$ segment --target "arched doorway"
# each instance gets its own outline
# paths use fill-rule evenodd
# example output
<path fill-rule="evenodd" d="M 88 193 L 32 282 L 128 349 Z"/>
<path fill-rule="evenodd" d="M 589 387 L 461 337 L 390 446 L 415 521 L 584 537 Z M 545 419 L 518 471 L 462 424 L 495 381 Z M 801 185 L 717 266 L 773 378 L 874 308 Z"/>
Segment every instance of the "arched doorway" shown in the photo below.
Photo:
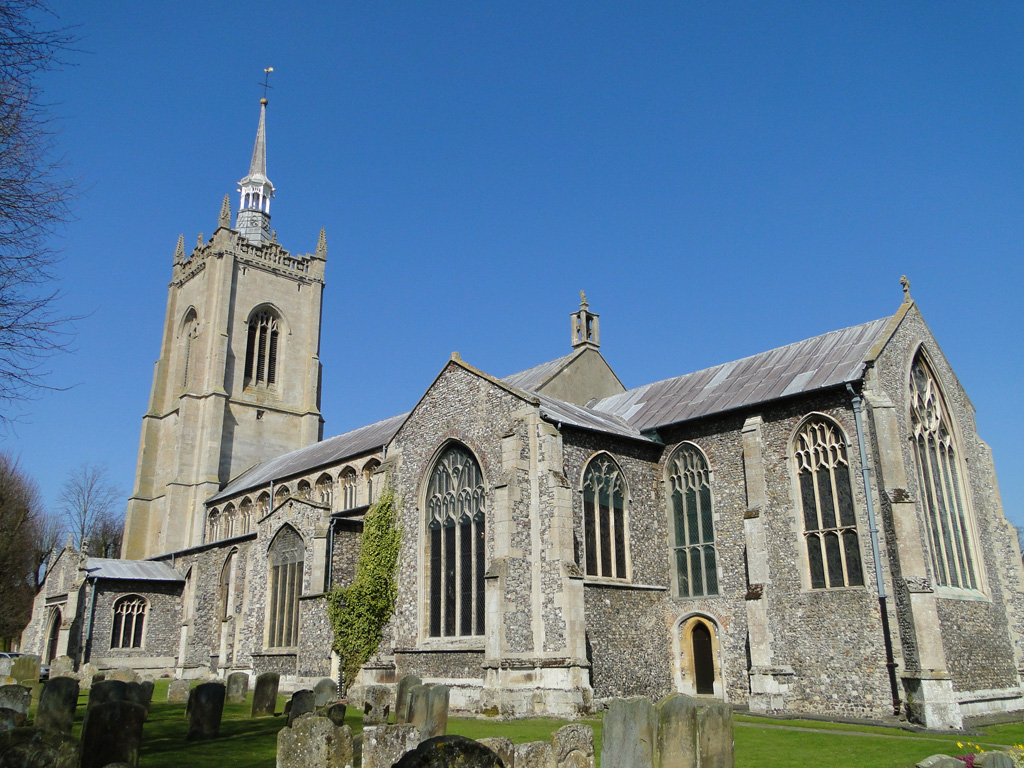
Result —
<path fill-rule="evenodd" d="M 716 624 L 710 618 L 703 616 L 691 616 L 678 621 L 676 637 L 676 655 L 677 687 L 680 692 L 693 696 L 712 696 L 725 700 L 725 690 L 722 680 Z"/>
<path fill-rule="evenodd" d="M 49 664 L 56 658 L 62 619 L 60 608 L 54 608 L 51 615 L 45 654 L 44 663 Z"/>
<path fill-rule="evenodd" d="M 693 658 L 694 676 L 694 682 L 697 695 L 713 695 L 715 675 L 714 662 L 712 647 L 711 633 L 706 624 L 702 622 L 695 625 L 691 634 L 691 646 Z"/>

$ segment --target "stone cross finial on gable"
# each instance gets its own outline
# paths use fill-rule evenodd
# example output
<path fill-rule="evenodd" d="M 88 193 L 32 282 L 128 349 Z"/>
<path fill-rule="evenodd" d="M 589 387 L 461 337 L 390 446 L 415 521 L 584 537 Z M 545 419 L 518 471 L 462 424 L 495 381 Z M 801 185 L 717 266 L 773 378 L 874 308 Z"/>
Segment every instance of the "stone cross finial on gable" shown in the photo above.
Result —
<path fill-rule="evenodd" d="M 910 282 L 905 274 L 900 279 L 901 284 L 904 296 L 904 303 L 912 301 L 910 294 Z"/>
<path fill-rule="evenodd" d="M 223 199 L 218 222 L 219 227 L 229 228 L 230 226 L 231 213 L 230 206 L 229 195 L 225 194 Z"/>

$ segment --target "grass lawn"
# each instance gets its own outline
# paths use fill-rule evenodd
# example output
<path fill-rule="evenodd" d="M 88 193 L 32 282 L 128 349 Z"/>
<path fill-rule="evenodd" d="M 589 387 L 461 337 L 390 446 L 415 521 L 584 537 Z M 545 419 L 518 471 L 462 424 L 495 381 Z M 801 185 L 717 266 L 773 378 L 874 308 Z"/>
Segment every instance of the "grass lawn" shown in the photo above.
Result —
<path fill-rule="evenodd" d="M 841 765 L 845 768 L 906 768 L 933 753 L 966 754 L 967 739 L 989 751 L 1024 742 L 1024 723 L 993 726 L 981 730 L 980 735 L 954 736 L 914 733 L 891 728 L 799 720 L 779 720 L 736 714 L 735 751 L 737 768 L 804 768 L 815 765 Z M 285 720 L 281 717 L 250 719 L 251 693 L 246 704 L 226 704 L 219 740 L 188 743 L 184 705 L 166 703 L 168 681 L 157 682 L 150 713 L 145 729 L 140 768 L 275 768 L 276 737 Z M 508 721 L 450 717 L 448 732 L 476 739 L 491 736 L 506 736 L 519 743 L 545 739 L 567 721 L 547 719 Z M 356 734 L 362 730 L 361 714 L 351 709 L 345 721 Z M 78 737 L 89 694 L 82 692 L 74 733 Z M 583 721 L 594 727 L 595 743 L 599 755 L 601 738 L 601 719 L 596 718 Z M 280 696 L 276 710 L 283 713 L 286 697 Z"/>

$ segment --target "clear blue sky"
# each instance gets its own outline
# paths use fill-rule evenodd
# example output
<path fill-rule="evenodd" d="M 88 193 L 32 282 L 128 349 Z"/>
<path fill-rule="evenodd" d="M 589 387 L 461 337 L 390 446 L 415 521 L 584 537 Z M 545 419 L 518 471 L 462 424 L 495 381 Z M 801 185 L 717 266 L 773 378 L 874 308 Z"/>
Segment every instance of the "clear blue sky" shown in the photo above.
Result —
<path fill-rule="evenodd" d="M 45 78 L 45 95 L 65 124 L 60 142 L 82 191 L 62 239 L 64 308 L 80 315 L 75 354 L 54 361 L 51 384 L 74 388 L 42 396 L 3 442 L 38 480 L 51 503 L 66 472 L 85 461 L 104 462 L 127 496 L 133 483 L 140 427 L 158 351 L 174 245 L 182 232 L 188 247 L 214 230 L 222 199 L 247 171 L 257 120 L 263 67 L 274 66 L 268 116 L 268 170 L 277 189 L 272 224 L 285 248 L 308 253 L 326 226 L 329 246 L 322 346 L 326 436 L 409 409 L 456 349 L 473 365 L 501 376 L 568 352 L 568 319 L 583 287 L 602 322 L 602 351 L 628 387 L 669 377 L 895 312 L 902 298 L 898 277 L 906 272 L 916 299 L 977 408 L 981 436 L 993 446 L 1008 517 L 1024 524 L 1021 267 L 1024 196 L 1024 5 L 1017 3 L 605 3 L 601 2 L 153 3 L 59 1 L 56 10 L 82 37 L 72 66 Z"/>

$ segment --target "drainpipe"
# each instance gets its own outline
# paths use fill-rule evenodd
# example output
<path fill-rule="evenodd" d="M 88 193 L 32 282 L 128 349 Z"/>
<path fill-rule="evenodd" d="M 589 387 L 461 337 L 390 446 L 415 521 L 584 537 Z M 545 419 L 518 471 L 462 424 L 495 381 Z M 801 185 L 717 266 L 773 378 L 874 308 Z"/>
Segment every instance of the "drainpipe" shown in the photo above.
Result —
<path fill-rule="evenodd" d="M 886 660 L 893 707 L 893 714 L 897 717 L 901 712 L 901 704 L 892 644 L 887 607 L 887 597 L 882 572 L 877 523 L 874 511 L 870 480 L 870 468 L 868 464 L 862 420 L 863 399 L 848 382 L 846 387 L 852 398 L 866 504 L 869 524 L 869 533 L 874 565 L 882 626 Z"/>
<path fill-rule="evenodd" d="M 326 563 L 325 572 L 325 582 L 322 591 L 327 592 L 331 588 L 333 573 L 333 548 L 335 520 L 329 516 L 329 525 L 327 543 Z"/>

